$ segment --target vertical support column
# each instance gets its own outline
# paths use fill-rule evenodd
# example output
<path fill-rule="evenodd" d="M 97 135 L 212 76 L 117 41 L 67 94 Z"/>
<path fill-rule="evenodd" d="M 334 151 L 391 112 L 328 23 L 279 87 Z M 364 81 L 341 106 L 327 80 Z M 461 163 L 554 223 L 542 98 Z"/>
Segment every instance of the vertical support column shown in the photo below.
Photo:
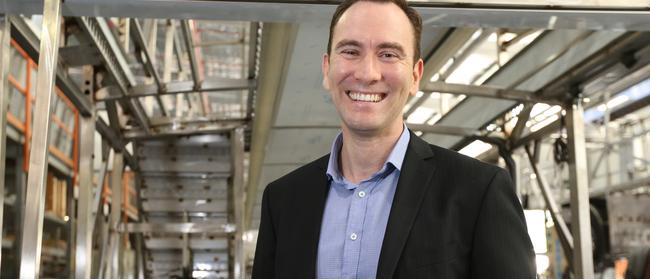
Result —
<path fill-rule="evenodd" d="M 93 185 L 92 181 L 93 169 L 93 156 L 95 132 L 95 113 L 93 111 L 90 117 L 82 117 L 80 123 L 80 128 L 79 177 L 79 191 L 77 213 L 76 242 L 75 257 L 76 255 L 75 266 L 75 279 L 90 279 L 92 260 L 92 232 L 94 223 L 92 203 L 93 197 Z"/>
<path fill-rule="evenodd" d="M 110 238 L 109 253 L 112 255 L 109 258 L 109 268 L 111 276 L 106 278 L 118 278 L 118 274 L 120 274 L 121 268 L 121 246 L 122 245 L 121 236 L 118 229 L 122 214 L 122 178 L 124 165 L 123 160 L 123 153 L 115 151 L 113 159 L 113 167 L 111 175 L 111 209 L 109 225 L 110 232 Z"/>
<path fill-rule="evenodd" d="M 45 198 L 44 189 L 47 170 L 47 162 L 49 137 L 51 100 L 53 96 L 55 71 L 57 63 L 61 25 L 61 0 L 45 0 L 44 5 L 42 31 L 40 45 L 36 93 L 36 101 L 34 114 L 33 133 L 30 145 L 31 146 L 27 184 L 25 214 L 22 230 L 23 237 L 21 243 L 22 256 L 21 258 L 20 279 L 32 279 L 38 277 L 40 270 L 40 260 Z"/>
<path fill-rule="evenodd" d="M 2 237 L 3 225 L 3 218 L 5 183 L 6 144 L 6 128 L 7 122 L 8 100 L 9 92 L 8 81 L 10 54 L 10 24 L 8 20 L 7 15 L 3 15 L 0 20 L 0 92 L 0 238 Z M 19 204 L 17 200 L 15 204 Z M 0 252 L 0 260 L 1 258 L 1 250 Z M 18 169 L 16 171 L 18 174 Z"/>
<path fill-rule="evenodd" d="M 586 154 L 585 139 L 582 100 L 578 97 L 567 111 L 568 120 L 567 125 L 569 148 L 569 164 L 571 199 L 571 221 L 574 243 L 573 263 L 574 277 L 584 279 L 594 279 L 594 274 L 592 252 L 589 197 L 587 159 Z"/>
<path fill-rule="evenodd" d="M 231 131 L 231 146 L 232 172 L 233 206 L 236 229 L 233 244 L 234 263 L 233 278 L 237 279 L 241 279 L 245 278 L 246 262 L 243 244 L 244 222 L 244 213 L 245 209 L 244 204 L 245 200 L 244 193 L 244 131 L 243 127 L 239 127 Z"/>

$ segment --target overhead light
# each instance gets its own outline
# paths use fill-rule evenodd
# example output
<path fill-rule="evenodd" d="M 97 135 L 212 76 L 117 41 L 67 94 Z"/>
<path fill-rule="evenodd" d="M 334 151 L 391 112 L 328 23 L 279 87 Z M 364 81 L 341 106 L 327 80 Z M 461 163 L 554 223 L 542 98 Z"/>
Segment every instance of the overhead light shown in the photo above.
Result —
<path fill-rule="evenodd" d="M 440 75 L 441 74 L 437 73 L 435 74 L 431 77 L 430 82 L 434 82 L 439 80 L 440 76 Z"/>
<path fill-rule="evenodd" d="M 435 112 L 432 108 L 424 107 L 420 106 L 408 117 L 406 122 L 411 123 L 418 124 L 422 124 Z"/>
<path fill-rule="evenodd" d="M 491 149 L 492 145 L 479 140 L 475 140 L 475 141 L 466 146 L 458 152 L 460 153 L 470 157 L 476 157 Z"/>
<path fill-rule="evenodd" d="M 530 128 L 530 131 L 533 132 L 537 131 L 559 119 L 559 116 L 556 114 L 552 116 L 547 118 L 542 121 L 537 123 Z"/>

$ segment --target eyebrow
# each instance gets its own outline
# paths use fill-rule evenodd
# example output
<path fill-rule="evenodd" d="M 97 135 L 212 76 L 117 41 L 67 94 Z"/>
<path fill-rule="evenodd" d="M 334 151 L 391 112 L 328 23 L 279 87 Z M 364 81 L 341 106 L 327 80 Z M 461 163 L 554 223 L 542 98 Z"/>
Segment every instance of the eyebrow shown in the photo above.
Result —
<path fill-rule="evenodd" d="M 339 49 L 343 47 L 350 46 L 357 47 L 361 47 L 362 44 L 359 41 L 347 39 L 345 39 L 340 41 L 336 44 L 335 49 Z"/>

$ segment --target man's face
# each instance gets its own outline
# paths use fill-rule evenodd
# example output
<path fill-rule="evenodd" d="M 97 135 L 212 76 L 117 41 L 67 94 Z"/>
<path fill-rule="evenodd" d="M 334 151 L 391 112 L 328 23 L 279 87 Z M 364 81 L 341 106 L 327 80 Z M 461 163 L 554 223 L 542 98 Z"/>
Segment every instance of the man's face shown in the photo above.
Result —
<path fill-rule="evenodd" d="M 384 134 L 398 128 L 401 132 L 402 118 L 402 111 L 409 95 L 413 95 L 417 92 L 423 69 L 422 59 L 413 64 L 414 44 L 413 29 L 407 17 L 399 7 L 391 3 L 361 2 L 352 5 L 340 18 L 333 33 L 331 54 L 324 54 L 322 65 L 324 78 L 323 85 L 330 93 L 333 101 L 342 120 L 344 130 L 365 134 Z"/>

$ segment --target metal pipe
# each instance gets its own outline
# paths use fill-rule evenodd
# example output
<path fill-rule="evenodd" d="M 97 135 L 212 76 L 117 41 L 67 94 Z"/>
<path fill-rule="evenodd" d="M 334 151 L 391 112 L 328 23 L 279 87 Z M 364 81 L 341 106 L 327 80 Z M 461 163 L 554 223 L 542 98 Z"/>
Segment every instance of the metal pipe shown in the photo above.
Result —
<path fill-rule="evenodd" d="M 55 68 L 57 64 L 60 34 L 62 22 L 61 9 L 61 0 L 44 0 L 42 32 L 41 37 L 36 88 L 36 99 L 34 115 L 33 132 L 30 145 L 32 148 L 30 152 L 29 169 L 27 180 L 25 215 L 22 228 L 23 237 L 21 243 L 22 254 L 20 272 L 20 279 L 34 279 L 38 277 L 40 270 L 40 263 L 45 197 L 44 190 L 47 170 L 50 122 L 50 112 L 52 97 L 54 93 Z"/>

